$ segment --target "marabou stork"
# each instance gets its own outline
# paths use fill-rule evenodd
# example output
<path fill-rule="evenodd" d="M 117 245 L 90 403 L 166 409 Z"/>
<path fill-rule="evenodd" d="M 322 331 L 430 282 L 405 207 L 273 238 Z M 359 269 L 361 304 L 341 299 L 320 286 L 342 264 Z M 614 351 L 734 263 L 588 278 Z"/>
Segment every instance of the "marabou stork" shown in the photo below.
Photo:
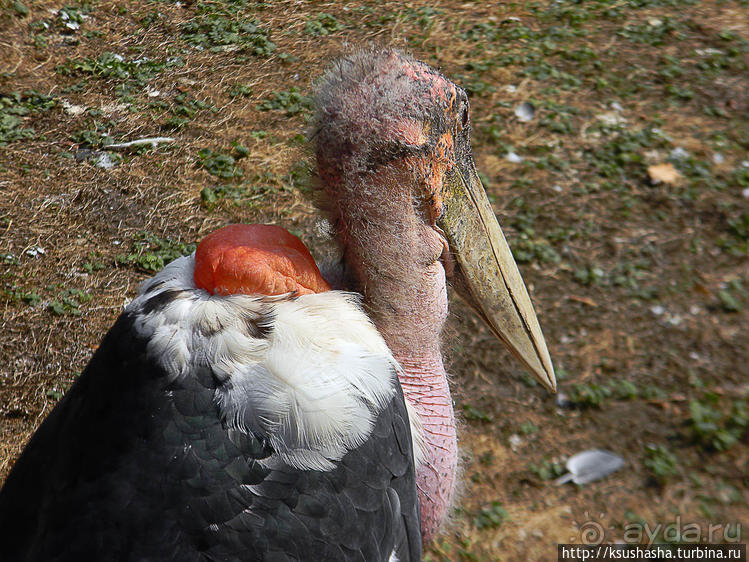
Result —
<path fill-rule="evenodd" d="M 394 50 L 366 50 L 335 62 L 318 84 L 313 139 L 320 179 L 319 195 L 341 247 L 343 271 L 332 290 L 301 241 L 275 226 L 229 226 L 205 238 L 194 255 L 174 261 L 144 285 L 104 339 L 86 369 L 31 439 L 0 491 L 0 558 L 11 561 L 98 560 L 419 560 L 422 544 L 436 533 L 452 500 L 457 461 L 455 418 L 440 350 L 440 334 L 447 311 L 446 276 L 504 343 L 547 388 L 555 390 L 553 369 L 531 302 L 474 167 L 470 149 L 468 102 L 465 92 L 435 70 Z M 335 288 L 343 284 L 361 296 Z"/>

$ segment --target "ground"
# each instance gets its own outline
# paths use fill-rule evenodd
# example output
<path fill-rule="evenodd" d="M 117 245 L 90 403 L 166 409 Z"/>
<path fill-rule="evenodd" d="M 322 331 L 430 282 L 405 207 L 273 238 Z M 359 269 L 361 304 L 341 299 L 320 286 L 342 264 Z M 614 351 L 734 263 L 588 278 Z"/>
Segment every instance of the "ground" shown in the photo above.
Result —
<path fill-rule="evenodd" d="M 450 527 L 427 549 L 426 560 L 554 560 L 558 542 L 628 540 L 695 540 L 695 529 L 711 542 L 746 540 L 749 524 L 749 412 L 749 266 L 749 7 L 746 1 L 634 0 L 575 2 L 373 2 L 329 3 L 225 1 L 60 3 L 51 1 L 0 0 L 0 482 L 28 439 L 83 368 L 102 337 L 142 281 L 215 228 L 233 222 L 276 222 L 303 238 L 321 260 L 329 255 L 325 229 L 309 199 L 311 177 L 306 136 L 313 82 L 332 58 L 368 44 L 400 47 L 441 70 L 470 92 L 475 160 L 528 285 L 557 370 L 560 393 L 553 397 L 537 386 L 464 305 L 455 298 L 444 344 L 462 423 L 463 490 Z M 568 456 L 590 448 L 606 448 L 624 457 L 625 467 L 603 479 L 586 485 L 553 485 Z M 157 146 L 107 149 L 107 145 L 152 137 L 173 138 Z"/>

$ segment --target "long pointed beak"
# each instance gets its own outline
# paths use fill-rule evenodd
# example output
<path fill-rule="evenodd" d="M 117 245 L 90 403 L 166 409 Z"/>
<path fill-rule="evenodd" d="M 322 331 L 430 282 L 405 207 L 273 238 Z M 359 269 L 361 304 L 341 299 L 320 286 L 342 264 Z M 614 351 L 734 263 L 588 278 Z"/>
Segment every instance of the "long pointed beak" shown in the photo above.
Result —
<path fill-rule="evenodd" d="M 547 346 L 525 285 L 494 212 L 488 200 L 468 147 L 463 146 L 455 166 L 446 174 L 442 196 L 444 211 L 437 224 L 445 234 L 456 264 L 451 283 L 483 319 L 493 332 L 526 367 L 542 385 L 552 392 L 556 392 L 556 379 Z"/>

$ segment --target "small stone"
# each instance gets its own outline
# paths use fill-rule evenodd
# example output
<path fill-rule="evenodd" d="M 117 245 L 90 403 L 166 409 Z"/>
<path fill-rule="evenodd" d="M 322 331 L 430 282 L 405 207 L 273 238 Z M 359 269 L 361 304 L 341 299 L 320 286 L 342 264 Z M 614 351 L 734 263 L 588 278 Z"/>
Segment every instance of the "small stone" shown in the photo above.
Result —
<path fill-rule="evenodd" d="M 574 404 L 567 394 L 563 392 L 559 392 L 556 396 L 556 405 L 560 408 L 571 408 Z"/>
<path fill-rule="evenodd" d="M 721 55 L 725 55 L 724 51 L 718 50 L 720 49 L 711 48 L 708 48 L 704 49 L 695 49 L 695 53 L 700 56 Z"/>
<path fill-rule="evenodd" d="M 720 153 L 714 153 L 712 157 L 713 162 L 716 164 L 720 164 L 724 163 L 725 159 L 723 155 Z"/>
<path fill-rule="evenodd" d="M 533 105 L 528 102 L 523 102 L 517 106 L 514 111 L 515 116 L 522 122 L 528 122 L 532 120 L 535 114 L 535 109 Z"/>
<path fill-rule="evenodd" d="M 686 150 L 681 147 L 676 147 L 669 154 L 670 158 L 678 160 L 682 160 L 688 158 L 690 154 Z"/>
<path fill-rule="evenodd" d="M 111 155 L 106 152 L 102 152 L 97 155 L 93 162 L 94 166 L 99 168 L 106 169 L 112 168 L 118 164 L 118 161 L 112 158 Z"/>
<path fill-rule="evenodd" d="M 520 163 L 525 159 L 514 152 L 515 151 L 511 151 L 507 153 L 506 158 L 509 162 L 516 163 Z"/>
<path fill-rule="evenodd" d="M 613 126 L 620 125 L 626 123 L 626 119 L 625 119 L 614 112 L 607 112 L 609 113 L 600 114 L 595 117 L 605 125 L 609 126 Z"/>
<path fill-rule="evenodd" d="M 86 108 L 84 106 L 72 104 L 67 100 L 63 100 L 62 103 L 63 109 L 68 115 L 75 116 L 79 115 L 85 112 Z"/>
<path fill-rule="evenodd" d="M 27 249 L 25 253 L 29 256 L 32 257 L 37 257 L 40 255 L 45 255 L 45 249 L 39 246 L 34 246 L 28 249 Z"/>
<path fill-rule="evenodd" d="M 650 308 L 651 313 L 655 315 L 656 316 L 660 316 L 664 314 L 665 312 L 665 307 L 664 307 L 660 305 L 655 305 Z"/>

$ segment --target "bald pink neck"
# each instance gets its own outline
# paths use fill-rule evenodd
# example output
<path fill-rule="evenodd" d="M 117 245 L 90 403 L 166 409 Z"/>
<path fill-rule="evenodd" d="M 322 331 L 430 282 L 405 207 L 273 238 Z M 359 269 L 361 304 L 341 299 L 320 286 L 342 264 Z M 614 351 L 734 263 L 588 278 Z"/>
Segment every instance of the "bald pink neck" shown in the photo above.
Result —
<path fill-rule="evenodd" d="M 399 289 L 393 288 L 389 291 L 391 305 L 398 299 L 400 306 L 388 314 L 375 314 L 374 319 L 385 340 L 404 371 L 399 377 L 405 396 L 419 416 L 423 426 L 426 445 L 426 458 L 417 466 L 416 474 L 422 521 L 422 532 L 424 543 L 432 538 L 445 518 L 452 500 L 457 466 L 457 444 L 455 420 L 447 377 L 440 351 L 439 339 L 447 308 L 447 295 L 442 264 L 436 263 L 422 271 L 417 285 L 399 284 Z M 375 292 L 381 292 L 379 285 Z"/>
<path fill-rule="evenodd" d="M 432 538 L 445 518 L 452 500 L 457 468 L 457 439 L 452 401 L 440 350 L 440 336 L 447 313 L 447 294 L 444 268 L 440 262 L 424 263 L 420 256 L 427 246 L 435 246 L 429 251 L 437 257 L 442 248 L 438 238 L 434 240 L 423 223 L 412 230 L 402 212 L 411 205 L 401 203 L 397 208 L 388 209 L 389 214 L 396 213 L 398 231 L 389 233 L 384 229 L 372 229 L 362 236 L 350 241 L 346 248 L 346 263 L 365 298 L 365 303 L 377 327 L 404 371 L 399 378 L 406 398 L 420 417 L 426 443 L 426 458 L 417 466 L 416 473 L 422 520 L 422 532 L 424 543 Z"/>
<path fill-rule="evenodd" d="M 417 287 L 398 283 L 399 287 L 389 289 L 378 284 L 371 297 L 375 302 L 381 291 L 387 291 L 391 305 L 390 313 L 374 313 L 374 320 L 388 345 L 403 369 L 399 377 L 404 394 L 419 416 L 423 427 L 426 446 L 426 458 L 417 466 L 416 474 L 422 521 L 422 535 L 425 543 L 432 538 L 445 518 L 452 501 L 457 468 L 457 444 L 455 420 L 449 386 L 440 351 L 439 339 L 447 308 L 447 298 L 443 267 L 437 262 L 422 272 L 421 279 Z"/>
<path fill-rule="evenodd" d="M 452 500 L 457 468 L 457 440 L 454 413 L 446 374 L 441 357 L 439 353 L 427 356 L 415 357 L 402 357 L 395 355 L 405 371 L 399 378 L 406 398 L 412 405 L 422 420 L 427 448 L 425 461 L 417 467 L 416 474 L 422 521 L 422 533 L 424 542 L 431 540 L 446 516 Z"/>

